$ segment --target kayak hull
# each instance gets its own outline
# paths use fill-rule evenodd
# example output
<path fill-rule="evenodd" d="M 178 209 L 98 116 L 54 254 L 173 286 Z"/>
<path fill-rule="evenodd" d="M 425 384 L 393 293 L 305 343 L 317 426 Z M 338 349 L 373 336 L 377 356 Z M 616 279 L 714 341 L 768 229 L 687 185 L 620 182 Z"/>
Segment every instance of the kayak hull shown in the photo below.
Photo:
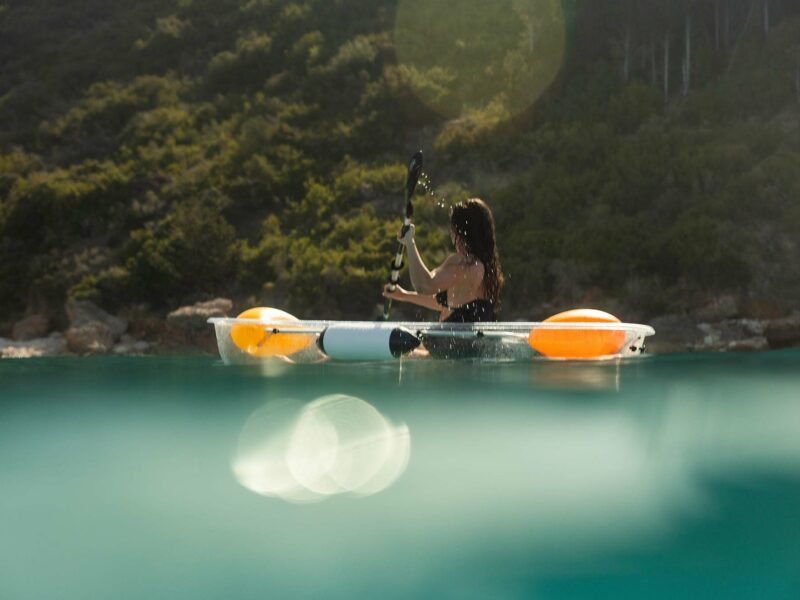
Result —
<path fill-rule="evenodd" d="M 656 332 L 647 325 L 620 323 L 553 323 L 531 322 L 457 323 L 419 322 L 296 321 L 231 318 L 213 318 L 208 321 L 214 326 L 220 355 L 225 364 L 247 364 L 275 361 L 290 363 L 310 363 L 331 360 L 350 360 L 360 362 L 395 360 L 401 356 L 414 360 L 437 359 L 466 359 L 494 361 L 523 361 L 535 359 L 580 359 L 603 360 L 638 356 L 644 352 L 645 340 Z M 562 340 L 566 351 L 563 356 L 547 356 L 535 350 L 529 342 L 530 337 Z M 602 353 L 591 356 L 576 356 L 569 340 L 584 340 L 589 338 L 606 340 L 604 344 L 597 346 Z M 398 340 L 398 331 L 406 342 L 401 351 L 380 345 L 379 340 Z M 258 346 L 242 345 L 240 339 L 258 339 Z M 413 335 L 420 343 L 408 343 L 408 335 Z M 334 350 L 333 340 L 345 339 L 347 344 L 337 343 Z M 326 335 L 328 340 L 327 354 L 325 342 Z"/>

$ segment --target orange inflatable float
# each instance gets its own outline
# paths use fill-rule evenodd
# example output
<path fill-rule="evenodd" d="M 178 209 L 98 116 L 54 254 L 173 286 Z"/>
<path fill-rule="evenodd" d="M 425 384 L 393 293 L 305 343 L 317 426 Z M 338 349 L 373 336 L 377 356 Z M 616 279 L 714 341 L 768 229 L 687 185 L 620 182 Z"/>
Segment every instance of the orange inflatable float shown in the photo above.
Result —
<path fill-rule="evenodd" d="M 304 349 L 310 345 L 315 339 L 315 335 L 289 334 L 273 333 L 262 325 L 236 324 L 231 329 L 231 337 L 235 345 L 242 350 L 253 356 L 259 357 L 288 356 Z M 291 323 L 299 321 L 296 317 L 278 309 L 263 307 L 255 307 L 247 310 L 238 315 L 237 319 L 250 319 L 262 322 L 280 322 Z"/>
<path fill-rule="evenodd" d="M 597 358 L 617 354 L 621 351 L 626 336 L 624 331 L 586 328 L 556 328 L 538 327 L 531 330 L 528 339 L 529 345 L 539 353 L 550 358 L 579 359 Z M 609 313 L 592 309 L 576 309 L 557 314 L 545 320 L 544 323 L 620 323 L 619 319 Z"/>

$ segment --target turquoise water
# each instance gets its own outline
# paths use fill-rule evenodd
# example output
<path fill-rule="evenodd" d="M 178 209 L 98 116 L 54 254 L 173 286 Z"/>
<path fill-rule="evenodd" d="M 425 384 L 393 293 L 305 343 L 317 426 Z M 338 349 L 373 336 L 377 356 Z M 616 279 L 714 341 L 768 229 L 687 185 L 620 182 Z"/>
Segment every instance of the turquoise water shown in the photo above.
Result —
<path fill-rule="evenodd" d="M 762 354 L 652 357 L 622 365 L 561 363 L 501 364 L 426 362 L 225 367 L 218 360 L 190 358 L 113 358 L 0 361 L 0 596 L 3 600 L 114 598 L 562 598 L 797 598 L 800 594 L 800 351 Z"/>

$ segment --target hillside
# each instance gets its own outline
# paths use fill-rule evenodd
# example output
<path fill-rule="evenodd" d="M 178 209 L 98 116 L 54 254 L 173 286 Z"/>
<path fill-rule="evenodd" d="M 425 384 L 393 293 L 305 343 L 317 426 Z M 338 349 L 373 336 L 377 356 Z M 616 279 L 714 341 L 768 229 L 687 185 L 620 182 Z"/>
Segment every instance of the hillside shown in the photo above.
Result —
<path fill-rule="evenodd" d="M 431 263 L 448 252 L 447 212 L 436 205 L 480 195 L 494 207 L 506 281 L 504 318 L 539 318 L 551 310 L 585 304 L 618 311 L 630 319 L 689 312 L 727 295 L 735 297 L 742 316 L 780 316 L 800 307 L 800 6 L 780 0 L 586 1 L 508 0 L 489 10 L 484 3 L 407 0 L 170 0 L 111 3 L 99 0 L 0 0 L 0 303 L 6 323 L 36 310 L 59 317 L 66 297 L 89 299 L 114 312 L 135 306 L 155 312 L 222 294 L 242 305 L 275 305 L 307 318 L 367 318 L 379 303 L 400 216 L 405 162 L 416 149 L 423 149 L 432 190 L 416 197 L 420 246 Z"/>

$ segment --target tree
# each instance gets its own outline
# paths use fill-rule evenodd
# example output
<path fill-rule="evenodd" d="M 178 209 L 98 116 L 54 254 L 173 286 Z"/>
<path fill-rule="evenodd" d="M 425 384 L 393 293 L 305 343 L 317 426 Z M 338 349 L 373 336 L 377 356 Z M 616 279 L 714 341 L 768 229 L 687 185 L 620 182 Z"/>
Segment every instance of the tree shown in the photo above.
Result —
<path fill-rule="evenodd" d="M 683 4 L 684 38 L 685 48 L 681 66 L 682 78 L 682 94 L 685 98 L 689 94 L 691 82 L 692 60 L 692 21 L 695 4 L 695 0 L 684 0 Z"/>

